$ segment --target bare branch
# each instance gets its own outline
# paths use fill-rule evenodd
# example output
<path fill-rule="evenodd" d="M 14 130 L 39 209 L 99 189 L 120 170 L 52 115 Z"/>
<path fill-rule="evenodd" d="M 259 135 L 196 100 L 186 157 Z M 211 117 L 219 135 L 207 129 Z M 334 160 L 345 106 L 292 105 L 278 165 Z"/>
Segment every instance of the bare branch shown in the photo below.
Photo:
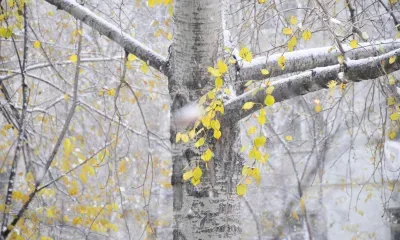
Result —
<path fill-rule="evenodd" d="M 309 93 L 317 91 L 322 89 L 327 88 L 327 84 L 330 80 L 337 79 L 340 71 L 340 64 L 331 66 L 318 68 L 276 81 L 272 85 L 276 87 L 273 93 L 276 102 L 280 102 L 286 100 Z M 392 72 L 400 70 L 400 49 L 398 49 L 380 56 L 357 60 L 348 60 L 346 68 L 346 79 L 349 80 L 357 81 L 373 79 L 380 77 Z M 225 112 L 224 119 L 233 123 L 238 121 L 243 118 L 258 110 L 263 106 L 266 95 L 265 87 L 261 88 L 255 89 L 227 102 L 225 106 Z M 241 110 L 243 104 L 250 101 L 257 103 L 251 110 L 245 111 Z M 389 58 L 397 55 L 397 60 L 391 64 L 388 63 Z"/>
<path fill-rule="evenodd" d="M 134 39 L 129 35 L 123 32 L 117 27 L 111 24 L 83 6 L 79 5 L 76 1 L 72 0 L 47 0 L 45 1 L 55 6 L 59 9 L 63 10 L 69 13 L 76 18 L 80 20 L 86 24 L 90 26 L 101 34 L 106 36 L 118 44 L 130 53 L 134 54 L 140 59 L 146 62 L 150 66 L 163 73 L 167 75 L 167 59 L 146 46 L 140 42 Z"/>

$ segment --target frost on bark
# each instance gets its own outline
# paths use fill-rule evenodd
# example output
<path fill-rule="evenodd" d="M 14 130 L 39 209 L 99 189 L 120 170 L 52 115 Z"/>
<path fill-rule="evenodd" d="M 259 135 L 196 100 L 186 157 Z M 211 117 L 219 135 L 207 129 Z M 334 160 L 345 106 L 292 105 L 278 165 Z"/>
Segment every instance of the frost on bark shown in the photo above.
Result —
<path fill-rule="evenodd" d="M 191 144 L 174 144 L 176 133 L 186 131 L 185 127 L 175 123 L 174 113 L 182 107 L 198 99 L 212 87 L 214 83 L 210 79 L 207 70 L 208 65 L 212 67 L 222 52 L 221 0 L 205 0 L 199 1 L 187 0 L 185 1 L 176 1 L 174 11 L 174 20 L 175 24 L 173 44 L 171 50 L 169 85 L 169 89 L 171 100 L 171 141 L 173 145 L 173 172 L 172 183 L 173 187 L 174 229 L 174 239 L 237 239 L 241 231 L 239 221 L 239 199 L 234 190 L 235 184 L 233 178 L 240 168 L 234 161 L 235 156 L 231 150 L 237 131 L 227 123 L 223 121 L 222 137 L 217 142 L 209 141 L 207 146 L 213 149 L 215 155 L 206 167 L 200 159 L 199 151 Z M 200 184 L 195 187 L 189 183 L 183 182 L 184 168 L 190 164 L 194 166 L 196 161 L 200 162 L 203 173 Z"/>

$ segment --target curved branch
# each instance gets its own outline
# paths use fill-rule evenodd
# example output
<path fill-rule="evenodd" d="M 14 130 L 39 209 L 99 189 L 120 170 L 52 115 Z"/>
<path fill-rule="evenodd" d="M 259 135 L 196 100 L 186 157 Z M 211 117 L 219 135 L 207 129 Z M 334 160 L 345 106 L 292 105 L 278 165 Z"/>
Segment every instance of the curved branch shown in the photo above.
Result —
<path fill-rule="evenodd" d="M 272 83 L 275 88 L 273 94 L 276 102 L 281 102 L 295 97 L 327 88 L 327 83 L 331 80 L 338 79 L 338 74 L 340 71 L 340 64 L 331 66 L 318 68 L 301 73 L 297 75 L 282 79 Z M 400 70 L 400 48 L 380 56 L 357 60 L 348 60 L 345 76 L 347 80 L 358 81 L 378 78 L 392 72 Z M 225 106 L 225 111 L 224 120 L 234 123 L 258 110 L 263 106 L 266 95 L 265 86 L 248 92 L 227 102 Z M 244 111 L 242 109 L 243 104 L 250 101 L 257 103 L 251 110 Z M 394 56 L 397 57 L 394 63 L 390 64 L 388 63 L 389 58 Z"/>
<path fill-rule="evenodd" d="M 45 1 L 55 6 L 59 9 L 63 10 L 69 13 L 76 18 L 80 20 L 91 27 L 97 31 L 101 34 L 106 36 L 118 44 L 126 50 L 126 51 L 135 55 L 140 59 L 146 62 L 150 66 L 163 73 L 167 75 L 168 68 L 167 67 L 167 59 L 146 46 L 140 42 L 134 39 L 129 35 L 123 32 L 117 27 L 111 24 L 94 13 L 85 7 L 80 5 L 76 1 L 72 0 L 47 0 Z"/>
<path fill-rule="evenodd" d="M 261 69 L 265 69 L 269 70 L 270 74 L 268 77 L 272 77 L 294 72 L 299 72 L 319 67 L 323 67 L 333 65 L 338 63 L 338 56 L 342 54 L 334 48 L 332 51 L 332 47 L 320 47 L 322 48 L 307 49 L 286 53 L 275 54 L 268 57 L 261 57 L 253 59 L 253 61 L 249 63 L 244 63 L 240 73 L 241 80 L 261 80 L 267 77 L 261 73 Z M 373 42 L 359 43 L 359 47 L 354 49 L 347 45 L 343 45 L 344 50 L 346 53 L 346 58 L 352 59 L 352 60 L 365 58 L 382 54 L 400 48 L 400 40 L 381 40 L 383 41 Z M 281 69 L 277 62 L 278 58 L 284 54 L 286 61 L 284 70 Z"/>

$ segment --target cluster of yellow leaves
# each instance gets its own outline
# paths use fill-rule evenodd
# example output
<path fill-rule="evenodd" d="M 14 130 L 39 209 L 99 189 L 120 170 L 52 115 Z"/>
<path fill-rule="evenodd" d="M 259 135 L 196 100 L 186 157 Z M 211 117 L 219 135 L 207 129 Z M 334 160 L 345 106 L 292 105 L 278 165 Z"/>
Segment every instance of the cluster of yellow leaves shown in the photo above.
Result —
<path fill-rule="evenodd" d="M 173 1 L 174 0 L 148 0 L 148 6 L 152 8 L 153 7 L 157 5 L 163 5 L 161 4 L 168 5 L 172 5 Z"/>
<path fill-rule="evenodd" d="M 245 61 L 247 62 L 251 62 L 253 57 L 252 58 L 252 53 L 250 51 L 247 47 L 242 47 L 244 48 L 241 48 L 239 52 L 239 56 Z"/>
<path fill-rule="evenodd" d="M 0 134 L 5 137 L 6 135 L 7 137 L 7 131 L 13 127 L 13 125 L 11 124 L 5 124 L 0 130 Z"/>
<path fill-rule="evenodd" d="M 253 140 L 253 145 L 248 154 L 249 159 L 253 159 L 256 164 L 263 164 L 267 162 L 269 158 L 269 154 L 264 154 L 259 150 L 267 143 L 267 138 L 261 134 L 260 136 L 256 136 Z M 272 94 L 275 88 L 275 87 L 267 83 L 266 90 L 266 96 L 264 100 L 264 105 L 260 104 L 262 107 L 259 112 L 257 116 L 257 121 L 261 126 L 265 124 L 267 120 L 266 115 L 266 111 L 265 106 L 271 106 L 275 103 L 275 99 Z M 260 173 L 258 168 L 250 168 L 246 166 L 242 170 L 243 176 L 245 176 L 245 180 L 241 179 L 246 183 L 241 183 L 237 185 L 237 194 L 241 196 L 245 194 L 247 186 L 251 182 L 248 177 L 252 175 L 258 184 L 260 180 Z M 243 103 L 242 109 L 246 111 L 252 109 L 255 105 L 260 103 L 249 102 Z M 254 126 L 250 126 L 247 131 L 248 136 L 250 136 L 257 132 L 257 128 Z M 243 145 L 240 151 L 243 152 L 247 148 Z"/>
<path fill-rule="evenodd" d="M 223 89 L 224 79 L 223 81 L 224 74 L 229 70 L 227 65 L 223 60 L 219 60 L 216 67 L 208 67 L 207 70 L 215 79 L 215 87 L 206 94 L 201 97 L 198 104 L 200 104 L 205 111 L 202 111 L 203 115 L 195 123 L 192 129 L 185 133 L 178 132 L 175 139 L 176 143 L 180 142 L 187 143 L 193 140 L 195 147 L 200 149 L 201 154 L 200 159 L 207 163 L 211 160 L 214 155 L 210 146 L 205 145 L 208 134 L 212 129 L 213 136 L 217 141 L 222 137 L 221 124 L 217 117 L 224 114 L 224 110 L 223 99 L 218 98 L 216 94 L 222 91 L 227 94 L 231 94 L 230 93 L 228 88 Z M 194 186 L 199 185 L 202 173 L 201 167 L 198 166 L 184 173 L 182 178 L 186 181 L 189 179 Z"/>
<path fill-rule="evenodd" d="M 291 16 L 289 20 L 290 25 L 292 25 L 293 26 L 288 26 L 283 28 L 282 31 L 283 34 L 288 36 L 290 37 L 287 43 L 288 50 L 289 52 L 293 51 L 295 46 L 297 45 L 297 41 L 298 37 L 300 37 L 298 33 L 301 32 L 301 29 L 295 26 L 298 24 L 298 20 L 296 16 Z M 301 36 L 305 42 L 311 39 L 312 35 L 311 31 L 308 28 L 301 33 Z"/>
<path fill-rule="evenodd" d="M 247 190 L 247 187 L 252 181 L 253 178 L 255 180 L 257 185 L 259 185 L 261 180 L 261 176 L 260 169 L 255 167 L 252 167 L 244 166 L 242 170 L 242 175 L 244 178 L 236 187 L 236 191 L 239 196 L 244 196 Z"/>
<path fill-rule="evenodd" d="M 104 96 L 104 92 L 105 93 L 109 96 L 114 97 L 116 93 L 115 88 L 109 88 L 111 89 L 106 88 L 102 88 L 98 93 L 99 96 Z"/>
<path fill-rule="evenodd" d="M 193 169 L 188 171 L 183 174 L 183 179 L 184 181 L 191 180 L 192 185 L 196 186 L 197 185 L 202 181 L 200 180 L 203 173 L 200 167 L 198 166 Z"/>
<path fill-rule="evenodd" d="M 4 5 L 6 6 L 3 10 L 0 15 L 0 38 L 10 38 L 12 35 L 15 28 L 17 28 L 21 30 L 23 27 L 23 19 L 22 12 L 25 2 L 25 0 L 8 0 L 6 4 Z"/>
<path fill-rule="evenodd" d="M 392 122 L 391 123 L 391 129 L 389 132 L 389 139 L 393 140 L 397 137 L 397 133 L 400 126 L 399 127 L 400 111 L 400 104 L 396 102 L 396 98 L 392 96 L 387 98 L 387 104 L 389 108 L 392 112 L 389 117 Z"/>

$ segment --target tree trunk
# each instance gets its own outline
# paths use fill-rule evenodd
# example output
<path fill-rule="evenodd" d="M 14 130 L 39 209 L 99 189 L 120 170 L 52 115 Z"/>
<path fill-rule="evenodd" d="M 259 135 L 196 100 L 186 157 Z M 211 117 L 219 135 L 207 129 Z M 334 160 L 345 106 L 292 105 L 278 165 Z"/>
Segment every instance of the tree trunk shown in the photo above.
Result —
<path fill-rule="evenodd" d="M 206 166 L 200 158 L 199 150 L 195 148 L 193 143 L 183 144 L 184 143 L 174 144 L 176 133 L 186 131 L 185 126 L 180 126 L 175 123 L 174 113 L 182 107 L 198 99 L 213 87 L 214 83 L 207 72 L 207 67 L 214 66 L 218 58 L 222 56 L 222 35 L 221 0 L 179 0 L 175 2 L 174 15 L 174 39 L 170 54 L 169 90 L 171 101 L 171 142 L 173 146 L 173 174 L 172 178 L 173 192 L 174 228 L 174 239 L 238 239 L 241 230 L 239 222 L 239 198 L 234 191 L 235 187 L 234 178 L 239 170 L 241 165 L 236 163 L 236 156 L 232 150 L 235 139 L 238 133 L 237 129 L 226 123 L 222 123 L 222 137 L 217 141 L 209 141 L 206 145 L 213 149 L 214 157 Z M 190 164 L 193 166 L 196 161 L 202 169 L 203 173 L 200 185 L 194 186 L 189 182 L 183 182 L 184 168 Z"/>

